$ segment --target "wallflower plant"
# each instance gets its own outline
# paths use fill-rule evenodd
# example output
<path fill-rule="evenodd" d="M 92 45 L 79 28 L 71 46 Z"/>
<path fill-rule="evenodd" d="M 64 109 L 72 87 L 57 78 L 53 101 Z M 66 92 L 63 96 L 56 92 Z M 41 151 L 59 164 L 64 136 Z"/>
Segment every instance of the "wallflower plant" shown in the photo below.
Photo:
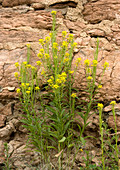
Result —
<path fill-rule="evenodd" d="M 95 103 L 94 97 L 96 93 L 95 90 L 102 88 L 101 81 L 96 88 L 96 76 L 98 61 L 98 53 L 99 41 L 97 38 L 97 46 L 93 61 L 86 59 L 84 63 L 86 78 L 87 95 L 85 101 L 83 101 L 83 105 L 79 104 L 79 107 L 77 107 L 77 101 L 79 101 L 78 94 L 78 90 L 73 87 L 75 81 L 75 77 L 77 70 L 80 65 L 82 59 L 80 58 L 76 59 L 74 69 L 72 69 L 72 62 L 74 49 L 77 47 L 77 43 L 74 42 L 74 38 L 73 34 L 69 34 L 65 31 L 62 31 L 62 38 L 61 42 L 57 42 L 56 19 L 56 11 L 51 12 L 53 21 L 51 34 L 43 39 L 39 39 L 39 43 L 41 47 L 38 54 L 38 60 L 35 67 L 30 64 L 30 44 L 27 44 L 27 60 L 20 64 L 17 62 L 15 65 L 18 71 L 14 74 L 20 85 L 20 87 L 15 91 L 18 93 L 22 108 L 25 113 L 21 121 L 25 124 L 23 126 L 29 130 L 28 144 L 30 148 L 31 144 L 34 146 L 36 151 L 40 153 L 41 160 L 44 162 L 48 162 L 49 155 L 50 151 L 55 150 L 57 155 L 55 159 L 58 159 L 58 164 L 57 168 L 60 170 L 62 169 L 63 152 L 64 154 L 65 149 L 70 153 L 72 147 L 78 148 L 74 156 L 73 163 L 75 160 L 75 158 L 80 149 L 79 149 L 85 142 L 85 138 L 83 138 L 83 134 L 85 129 L 89 123 L 87 121 L 90 115 L 90 111 L 93 109 L 92 107 Z M 80 127 L 79 122 L 77 125 L 80 131 L 78 136 L 75 141 L 74 134 L 75 134 L 74 123 L 76 119 L 75 116 L 78 114 L 83 120 L 83 125 L 84 126 Z M 46 81 L 47 94 L 42 93 L 42 86 L 40 86 L 42 80 Z M 103 66 L 103 75 L 108 65 L 109 65 L 106 61 Z M 98 104 L 98 108 L 101 114 L 102 108 L 102 104 Z M 38 69 L 40 70 L 41 79 L 38 74 Z M 102 158 L 103 168 L 104 166 L 104 159 Z M 69 158 L 66 165 L 66 167 L 69 163 Z M 102 129 L 102 126 L 100 122 L 100 129 Z M 103 147 L 101 147 L 101 148 L 103 152 Z"/>

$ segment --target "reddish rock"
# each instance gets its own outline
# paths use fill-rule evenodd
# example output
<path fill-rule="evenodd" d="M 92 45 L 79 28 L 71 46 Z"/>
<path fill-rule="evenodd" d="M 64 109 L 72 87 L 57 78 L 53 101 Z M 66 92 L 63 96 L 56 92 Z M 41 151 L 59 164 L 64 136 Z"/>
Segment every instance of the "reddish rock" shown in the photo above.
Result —
<path fill-rule="evenodd" d="M 0 113 L 0 127 L 1 127 L 5 126 L 6 118 L 6 116 L 5 115 L 1 115 Z"/>
<path fill-rule="evenodd" d="M 12 114 L 11 107 L 11 103 L 10 103 L 6 105 L 1 108 L 0 109 L 0 113 L 5 116 L 6 115 L 7 116 Z"/>
<path fill-rule="evenodd" d="M 28 4 L 30 4 L 30 0 L 3 0 L 2 5 L 2 6 L 7 7 L 11 7 L 19 5 Z"/>
<path fill-rule="evenodd" d="M 33 7 L 35 9 L 45 9 L 45 4 L 39 3 L 34 3 L 30 6 Z"/>
<path fill-rule="evenodd" d="M 116 19 L 116 14 L 119 15 L 120 15 L 120 10 L 119 12 L 120 6 L 120 1 L 118 0 L 114 0 L 108 1 L 110 0 L 98 0 L 100 1 L 90 2 L 86 3 L 84 6 L 83 15 L 85 20 L 88 21 L 88 22 L 93 24 L 101 22 L 103 20 L 108 20 L 112 21 L 112 20 Z"/>

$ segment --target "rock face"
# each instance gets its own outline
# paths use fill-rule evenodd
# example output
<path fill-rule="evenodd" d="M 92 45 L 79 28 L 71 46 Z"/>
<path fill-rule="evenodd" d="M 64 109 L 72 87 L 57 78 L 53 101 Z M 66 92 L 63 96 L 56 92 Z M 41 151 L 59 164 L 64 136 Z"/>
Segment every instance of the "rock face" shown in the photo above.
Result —
<path fill-rule="evenodd" d="M 99 54 L 98 59 L 99 61 L 97 74 L 101 73 L 103 66 L 103 64 L 106 60 L 109 64 L 109 67 L 104 76 L 103 81 L 103 86 L 98 97 L 100 101 L 104 101 L 107 105 L 111 100 L 115 100 L 119 102 L 120 98 L 120 0 L 73 0 L 71 1 L 63 0 L 0 0 L 0 142 L 3 143 L 3 141 L 10 140 L 11 149 L 13 147 L 22 153 L 22 148 L 24 151 L 24 147 L 20 147 L 24 144 L 23 139 L 24 133 L 18 120 L 20 111 L 17 107 L 18 99 L 15 91 L 9 91 L 7 87 L 18 87 L 18 83 L 17 83 L 13 73 L 17 71 L 14 65 L 15 61 L 20 63 L 26 60 L 27 49 L 26 45 L 28 42 L 31 46 L 31 55 L 32 59 L 31 62 L 34 63 L 37 61 L 37 54 L 39 50 L 39 39 L 44 37 L 48 35 L 51 29 L 52 18 L 50 12 L 54 10 L 58 11 L 57 16 L 58 32 L 65 30 L 69 33 L 73 33 L 75 37 L 75 41 L 78 43 L 79 49 L 74 56 L 73 63 L 73 67 L 76 58 L 81 57 L 82 59 L 82 64 L 85 59 L 93 59 L 94 53 L 96 46 L 96 37 L 99 37 L 100 44 L 99 45 Z M 84 80 L 82 74 L 84 73 L 80 65 L 76 78 L 76 86 L 82 89 L 84 84 Z M 110 125 L 113 118 L 109 117 L 109 125 L 114 128 L 114 125 Z M 0 150 L 1 159 L 2 161 L 3 149 Z M 16 168 L 18 166 L 19 162 L 16 162 Z M 13 154 L 16 154 L 16 150 Z M 20 136 L 21 132 L 23 134 Z M 20 140 L 17 139 L 20 137 Z"/>

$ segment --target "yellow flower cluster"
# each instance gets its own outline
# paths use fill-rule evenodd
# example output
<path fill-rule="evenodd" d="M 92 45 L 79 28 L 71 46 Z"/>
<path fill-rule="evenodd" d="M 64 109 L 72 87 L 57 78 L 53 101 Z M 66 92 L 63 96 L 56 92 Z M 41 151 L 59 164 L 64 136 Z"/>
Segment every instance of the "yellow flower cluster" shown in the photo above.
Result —
<path fill-rule="evenodd" d="M 45 42 L 48 43 L 50 41 L 51 37 L 50 36 L 46 36 L 48 37 L 45 37 Z"/>
<path fill-rule="evenodd" d="M 53 47 L 54 49 L 58 49 L 58 45 L 55 41 L 53 44 Z"/>
<path fill-rule="evenodd" d="M 36 85 L 35 90 L 39 90 L 40 89 L 38 85 L 37 87 Z"/>
<path fill-rule="evenodd" d="M 87 80 L 92 80 L 93 79 L 90 75 L 89 77 L 88 75 Z"/>
<path fill-rule="evenodd" d="M 15 78 L 18 78 L 19 74 L 20 73 L 16 72 L 14 74 Z"/>
<path fill-rule="evenodd" d="M 45 75 L 45 73 L 46 73 L 44 69 L 43 70 L 42 68 L 41 75 Z"/>
<path fill-rule="evenodd" d="M 91 66 L 97 66 L 98 62 L 97 60 L 93 60 L 92 63 L 93 61 L 93 65 Z"/>
<path fill-rule="evenodd" d="M 18 69 L 19 66 L 19 63 L 17 62 L 16 61 L 15 65 Z"/>
<path fill-rule="evenodd" d="M 27 65 L 27 61 L 24 61 L 23 64 L 26 65 Z"/>
<path fill-rule="evenodd" d="M 67 34 L 67 32 L 66 31 L 62 31 L 62 36 L 64 39 Z"/>
<path fill-rule="evenodd" d="M 73 98 L 77 97 L 76 96 L 76 93 L 72 93 L 71 96 Z"/>
<path fill-rule="evenodd" d="M 72 41 L 74 37 L 73 34 L 69 34 L 68 40 L 71 41 Z"/>
<path fill-rule="evenodd" d="M 77 42 L 74 42 L 73 45 L 73 47 L 76 47 L 77 46 Z"/>
<path fill-rule="evenodd" d="M 63 62 L 66 63 L 69 61 L 69 58 L 64 58 Z"/>
<path fill-rule="evenodd" d="M 67 48 L 68 44 L 65 40 L 64 42 L 63 40 L 62 45 L 61 47 L 66 48 Z"/>
<path fill-rule="evenodd" d="M 82 58 L 79 58 L 81 57 L 77 58 L 75 63 L 76 65 L 77 67 L 79 63 L 80 63 L 81 59 Z"/>
<path fill-rule="evenodd" d="M 99 110 L 103 108 L 103 104 L 102 103 L 98 103 L 98 108 Z"/>
<path fill-rule="evenodd" d="M 56 11 L 52 11 L 51 13 L 52 15 L 56 15 L 57 12 Z"/>
<path fill-rule="evenodd" d="M 42 53 L 38 53 L 37 55 L 40 59 L 43 58 L 43 54 Z"/>
<path fill-rule="evenodd" d="M 18 93 L 20 93 L 21 91 L 18 87 L 16 91 Z"/>
<path fill-rule="evenodd" d="M 43 63 L 40 61 L 35 62 L 38 64 L 36 65 L 40 65 L 39 66 Z"/>
<path fill-rule="evenodd" d="M 102 85 L 99 84 L 98 87 L 99 89 L 102 88 Z"/>
<path fill-rule="evenodd" d="M 84 64 L 86 67 L 90 65 L 90 60 L 86 59 L 84 62 Z"/>
<path fill-rule="evenodd" d="M 88 68 L 86 68 L 86 73 L 90 74 L 92 72 L 91 68 L 86 67 Z"/>
<path fill-rule="evenodd" d="M 46 59 L 50 58 L 49 54 L 45 53 L 45 59 Z"/>
<path fill-rule="evenodd" d="M 25 45 L 29 48 L 30 48 L 30 44 Z"/>
<path fill-rule="evenodd" d="M 31 68 L 32 66 L 29 64 L 26 65 L 27 68 Z"/>
<path fill-rule="evenodd" d="M 43 46 L 45 44 L 43 39 L 39 39 L 39 43 Z"/>
<path fill-rule="evenodd" d="M 75 72 L 71 70 L 70 71 L 69 69 L 69 73 L 72 74 Z"/>
<path fill-rule="evenodd" d="M 63 73 L 56 76 L 59 77 L 55 80 L 57 81 L 55 81 L 53 76 L 51 76 L 51 78 L 47 81 L 49 85 L 50 86 L 55 89 L 59 88 L 61 86 L 59 85 L 64 85 L 64 84 L 66 80 L 67 75 L 64 71 Z"/>
<path fill-rule="evenodd" d="M 103 66 L 105 70 L 107 67 L 109 67 L 109 63 L 107 62 L 105 62 Z"/>
<path fill-rule="evenodd" d="M 26 94 L 30 94 L 30 91 L 28 90 L 27 89 Z"/>
<path fill-rule="evenodd" d="M 41 51 L 39 52 L 43 54 L 44 53 L 44 49 L 42 47 L 39 51 Z"/>
<path fill-rule="evenodd" d="M 115 104 L 116 106 L 116 101 L 111 101 L 111 103 L 110 104 L 114 106 Z"/>

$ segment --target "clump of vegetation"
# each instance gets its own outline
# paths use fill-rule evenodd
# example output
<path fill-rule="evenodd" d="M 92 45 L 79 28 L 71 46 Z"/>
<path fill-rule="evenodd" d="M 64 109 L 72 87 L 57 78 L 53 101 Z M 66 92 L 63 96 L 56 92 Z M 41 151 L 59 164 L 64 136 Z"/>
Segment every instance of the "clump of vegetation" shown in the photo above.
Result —
<path fill-rule="evenodd" d="M 56 19 L 56 11 L 52 11 L 53 24 L 51 33 L 44 39 L 39 40 L 41 47 L 38 54 L 38 60 L 36 63 L 36 67 L 30 64 L 30 44 L 27 44 L 28 53 L 27 56 L 27 61 L 25 61 L 21 64 L 15 62 L 15 65 L 19 71 L 14 74 L 21 86 L 17 90 L 22 107 L 25 114 L 22 115 L 22 119 L 21 121 L 25 124 L 23 125 L 29 132 L 28 141 L 27 145 L 30 147 L 31 145 L 34 146 L 35 150 L 40 153 L 41 162 L 49 164 L 49 170 L 53 167 L 60 170 L 65 169 L 74 169 L 74 164 L 77 153 L 83 152 L 82 146 L 84 146 L 86 141 L 86 137 L 84 137 L 84 131 L 90 122 L 88 122 L 88 118 L 90 117 L 90 113 L 94 106 L 96 107 L 97 103 L 95 99 L 95 95 L 99 92 L 99 90 L 102 86 L 101 80 L 98 82 L 96 87 L 96 76 L 98 61 L 98 53 L 99 41 L 97 38 L 97 46 L 94 58 L 91 62 L 88 58 L 84 61 L 84 65 L 86 74 L 86 98 L 82 103 L 77 95 L 80 91 L 74 88 L 75 76 L 82 59 L 78 58 L 76 59 L 74 69 L 72 69 L 72 62 L 74 49 L 77 48 L 77 44 L 74 40 L 73 34 L 69 34 L 65 31 L 62 31 L 62 38 L 61 42 L 57 42 Z M 88 151 L 83 150 L 87 153 L 87 158 L 83 158 L 87 169 L 110 169 L 105 160 L 105 149 L 104 144 L 105 144 L 103 135 L 105 127 L 102 121 L 102 110 L 103 106 L 100 102 L 98 106 L 100 121 L 100 135 L 102 156 L 100 166 L 92 165 L 90 160 Z M 79 134 L 75 135 L 75 130 L 74 123 L 76 119 L 76 115 L 79 115 L 83 121 L 83 126 L 81 127 L 78 119 L 76 123 L 79 130 Z M 118 158 L 117 135 L 115 135 L 115 146 L 108 144 L 114 148 L 112 153 L 116 150 L 116 156 L 114 164 L 116 168 L 116 162 L 118 162 Z M 53 150 L 55 154 L 54 156 L 57 160 L 57 164 L 51 166 L 51 151 L 53 154 Z M 45 84 L 46 93 L 42 93 L 40 84 L 43 80 Z M 103 66 L 103 76 L 109 64 L 106 61 Z M 74 150 L 74 156 L 71 163 L 70 159 L 70 155 L 72 150 Z M 63 156 L 66 152 L 66 164 L 63 164 Z M 114 104 L 112 103 L 114 119 L 116 123 L 114 108 Z M 115 133 L 118 131 L 115 125 Z"/>

